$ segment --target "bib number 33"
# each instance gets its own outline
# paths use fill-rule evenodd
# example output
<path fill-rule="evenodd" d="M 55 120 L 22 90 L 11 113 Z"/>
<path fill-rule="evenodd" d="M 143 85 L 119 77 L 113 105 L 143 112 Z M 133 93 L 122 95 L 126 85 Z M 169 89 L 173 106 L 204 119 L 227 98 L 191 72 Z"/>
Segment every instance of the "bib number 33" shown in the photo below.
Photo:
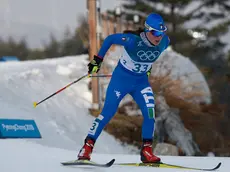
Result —
<path fill-rule="evenodd" d="M 140 63 L 132 61 L 128 61 L 124 59 L 121 60 L 122 65 L 126 67 L 128 69 L 136 73 L 145 73 L 150 69 L 151 65 L 152 64 L 144 63 Z"/>
<path fill-rule="evenodd" d="M 135 63 L 133 68 L 132 71 L 138 73 L 143 73 L 147 71 L 148 69 L 148 65 L 146 64 L 142 64 L 144 65 L 137 63 Z"/>

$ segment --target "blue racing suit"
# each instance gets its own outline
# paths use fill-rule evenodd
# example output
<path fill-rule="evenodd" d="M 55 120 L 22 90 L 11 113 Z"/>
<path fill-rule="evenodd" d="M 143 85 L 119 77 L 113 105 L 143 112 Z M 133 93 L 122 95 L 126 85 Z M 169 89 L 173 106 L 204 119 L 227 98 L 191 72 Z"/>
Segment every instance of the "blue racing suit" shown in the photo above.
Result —
<path fill-rule="evenodd" d="M 146 36 L 144 31 L 138 35 L 130 33 L 124 34 L 121 33 L 108 36 L 104 41 L 101 48 L 98 53 L 99 57 L 103 58 L 108 50 L 112 44 L 123 45 L 123 51 L 118 63 L 118 64 L 113 72 L 110 82 L 107 89 L 105 102 L 101 113 L 94 121 L 87 136 L 96 140 L 107 123 L 109 122 L 116 112 L 120 102 L 126 94 L 130 94 L 136 102 L 141 110 L 143 116 L 142 133 L 142 139 L 152 139 L 154 130 L 155 116 L 154 105 L 155 107 L 153 92 L 150 85 L 148 81 L 148 77 L 146 73 L 151 69 L 152 63 L 156 61 L 159 57 L 162 52 L 168 47 L 169 43 L 169 39 L 167 35 L 164 35 L 160 43 L 156 46 L 152 45 Z"/>

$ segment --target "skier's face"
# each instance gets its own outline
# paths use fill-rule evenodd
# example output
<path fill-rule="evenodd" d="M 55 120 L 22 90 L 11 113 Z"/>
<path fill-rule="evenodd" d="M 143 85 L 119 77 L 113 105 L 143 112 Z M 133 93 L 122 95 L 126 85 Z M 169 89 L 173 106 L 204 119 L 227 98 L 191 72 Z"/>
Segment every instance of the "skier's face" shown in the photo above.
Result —
<path fill-rule="evenodd" d="M 146 35 L 149 41 L 153 44 L 157 46 L 160 42 L 163 37 L 163 35 L 156 36 L 154 35 L 150 32 L 146 32 Z"/>

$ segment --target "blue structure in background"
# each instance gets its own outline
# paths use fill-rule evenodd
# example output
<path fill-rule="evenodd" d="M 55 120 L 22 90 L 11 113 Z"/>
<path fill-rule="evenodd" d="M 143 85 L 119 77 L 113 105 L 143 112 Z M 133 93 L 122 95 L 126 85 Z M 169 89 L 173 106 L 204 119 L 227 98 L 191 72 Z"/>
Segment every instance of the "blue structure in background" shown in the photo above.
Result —
<path fill-rule="evenodd" d="M 0 57 L 0 62 L 4 62 L 15 61 L 19 61 L 19 59 L 15 56 L 4 56 Z"/>
<path fill-rule="evenodd" d="M 41 138 L 41 135 L 37 126 L 34 120 L 16 119 L 0 119 L 0 139 L 3 138 Z"/>

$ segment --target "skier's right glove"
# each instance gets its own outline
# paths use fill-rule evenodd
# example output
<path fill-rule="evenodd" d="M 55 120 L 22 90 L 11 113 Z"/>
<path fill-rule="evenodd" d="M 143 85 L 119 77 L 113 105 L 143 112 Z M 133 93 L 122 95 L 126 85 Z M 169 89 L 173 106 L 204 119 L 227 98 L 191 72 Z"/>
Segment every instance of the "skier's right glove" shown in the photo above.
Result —
<path fill-rule="evenodd" d="M 94 54 L 94 58 L 88 65 L 88 74 L 91 74 L 96 73 L 100 70 L 101 64 L 103 61 L 103 59 L 95 55 Z"/>

